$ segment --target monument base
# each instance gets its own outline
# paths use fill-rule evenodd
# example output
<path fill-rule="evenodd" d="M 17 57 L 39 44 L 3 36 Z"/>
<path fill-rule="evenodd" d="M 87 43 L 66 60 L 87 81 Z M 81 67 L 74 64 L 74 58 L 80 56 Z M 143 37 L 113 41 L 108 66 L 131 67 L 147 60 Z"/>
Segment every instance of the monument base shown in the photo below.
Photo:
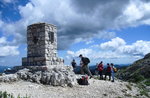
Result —
<path fill-rule="evenodd" d="M 49 58 L 43 57 L 25 57 L 23 58 L 22 59 L 22 66 L 42 66 L 55 65 L 64 65 L 64 60 L 60 58 L 56 57 Z"/>

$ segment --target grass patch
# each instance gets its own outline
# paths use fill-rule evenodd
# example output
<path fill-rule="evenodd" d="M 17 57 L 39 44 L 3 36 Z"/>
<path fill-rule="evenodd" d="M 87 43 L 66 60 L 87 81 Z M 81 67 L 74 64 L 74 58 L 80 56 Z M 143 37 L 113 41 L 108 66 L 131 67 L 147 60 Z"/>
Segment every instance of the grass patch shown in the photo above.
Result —
<path fill-rule="evenodd" d="M 129 81 L 137 83 L 142 81 L 146 79 L 141 75 L 139 74 L 135 74 L 131 77 L 133 78 L 129 80 Z"/>
<path fill-rule="evenodd" d="M 150 79 L 148 79 L 143 83 L 147 86 L 150 86 Z"/>
<path fill-rule="evenodd" d="M 146 89 L 144 85 L 142 83 L 138 83 L 137 86 L 140 90 L 140 95 L 143 96 L 143 95 L 149 98 L 150 96 L 148 93 L 148 89 Z"/>
<path fill-rule="evenodd" d="M 4 92 L 0 91 L 0 98 L 15 98 L 13 94 L 10 94 L 5 91 Z M 20 97 L 22 96 L 18 95 L 17 98 L 30 98 L 30 97 L 26 95 L 25 97 Z"/>
<path fill-rule="evenodd" d="M 143 95 L 149 98 L 150 97 L 147 91 L 145 90 L 141 90 L 140 93 L 141 97 Z"/>

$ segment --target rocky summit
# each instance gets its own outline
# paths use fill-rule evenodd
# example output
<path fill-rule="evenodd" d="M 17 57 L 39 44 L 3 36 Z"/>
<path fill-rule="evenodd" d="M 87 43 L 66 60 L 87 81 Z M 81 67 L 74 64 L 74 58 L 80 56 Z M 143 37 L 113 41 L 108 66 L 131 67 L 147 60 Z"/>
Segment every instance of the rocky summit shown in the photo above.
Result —
<path fill-rule="evenodd" d="M 72 72 L 72 67 L 68 66 L 64 66 L 64 67 L 47 68 L 43 71 L 44 70 L 35 70 L 35 67 L 34 69 L 30 68 L 30 69 L 25 68 L 21 70 L 20 70 L 14 74 L 10 74 L 6 75 L 4 73 L 1 77 L 0 75 L 0 81 L 3 82 L 12 82 L 22 80 L 20 79 L 27 81 L 38 83 L 55 86 L 67 86 L 71 87 L 77 83 L 76 81 L 76 77 L 73 71 Z"/>

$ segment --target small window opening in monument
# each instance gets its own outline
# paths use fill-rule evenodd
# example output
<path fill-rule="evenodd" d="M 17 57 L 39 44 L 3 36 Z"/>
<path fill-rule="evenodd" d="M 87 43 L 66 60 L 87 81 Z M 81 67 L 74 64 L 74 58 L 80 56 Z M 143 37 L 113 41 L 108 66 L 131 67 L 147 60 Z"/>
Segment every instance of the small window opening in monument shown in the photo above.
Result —
<path fill-rule="evenodd" d="M 34 44 L 37 44 L 38 40 L 36 36 L 34 36 L 33 39 Z"/>
<path fill-rule="evenodd" d="M 52 44 L 54 41 L 54 32 L 50 32 L 48 33 L 49 37 L 49 42 L 50 40 Z"/>

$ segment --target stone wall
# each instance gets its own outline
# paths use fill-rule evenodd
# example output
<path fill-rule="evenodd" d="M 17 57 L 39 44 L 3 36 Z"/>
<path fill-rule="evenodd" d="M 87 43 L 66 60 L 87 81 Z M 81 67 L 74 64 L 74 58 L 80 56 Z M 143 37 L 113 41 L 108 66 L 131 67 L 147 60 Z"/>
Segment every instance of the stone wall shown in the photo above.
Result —
<path fill-rule="evenodd" d="M 57 57 L 57 30 L 56 26 L 55 26 L 51 24 L 41 23 L 37 23 L 35 24 L 29 25 L 27 28 L 27 57 L 23 58 L 22 59 L 22 65 L 25 66 L 40 66 L 57 65 L 62 65 L 63 63 L 63 59 Z"/>

